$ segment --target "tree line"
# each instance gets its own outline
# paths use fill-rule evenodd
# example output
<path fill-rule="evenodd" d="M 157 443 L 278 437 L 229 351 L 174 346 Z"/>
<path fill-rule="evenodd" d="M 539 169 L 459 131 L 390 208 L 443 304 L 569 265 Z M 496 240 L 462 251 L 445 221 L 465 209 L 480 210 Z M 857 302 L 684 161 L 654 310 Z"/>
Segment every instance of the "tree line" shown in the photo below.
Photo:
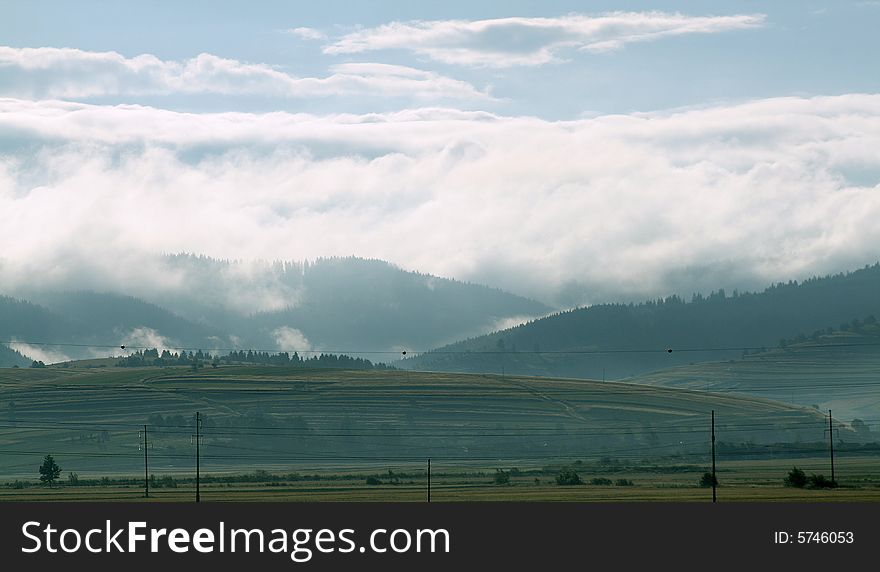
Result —
<path fill-rule="evenodd" d="M 118 360 L 117 367 L 180 366 L 189 366 L 196 369 L 209 365 L 214 368 L 224 365 L 237 365 L 244 364 L 282 366 L 304 368 L 326 368 L 368 370 L 387 370 L 395 368 L 384 363 L 374 363 L 367 359 L 340 354 L 322 353 L 305 358 L 297 353 L 281 352 L 273 353 L 265 351 L 244 350 L 232 351 L 224 355 L 214 354 L 200 350 L 173 352 L 165 349 L 160 352 L 155 348 L 140 350 Z"/>

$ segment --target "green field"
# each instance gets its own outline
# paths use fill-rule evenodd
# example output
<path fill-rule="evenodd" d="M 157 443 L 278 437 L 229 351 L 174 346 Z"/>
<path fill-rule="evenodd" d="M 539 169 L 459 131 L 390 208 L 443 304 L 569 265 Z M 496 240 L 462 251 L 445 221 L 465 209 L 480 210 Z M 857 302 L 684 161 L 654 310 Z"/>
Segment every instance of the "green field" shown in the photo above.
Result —
<path fill-rule="evenodd" d="M 176 488 L 155 486 L 156 500 L 181 500 L 193 496 L 195 412 L 202 414 L 201 466 L 205 500 L 420 500 L 424 497 L 425 463 L 431 457 L 434 500 L 703 500 L 707 492 L 696 484 L 710 464 L 710 410 L 715 410 L 720 480 L 728 499 L 874 500 L 880 490 L 880 464 L 872 451 L 844 451 L 838 463 L 846 486 L 832 491 L 783 489 L 780 481 L 794 463 L 808 471 L 829 474 L 822 442 L 827 419 L 814 409 L 757 398 L 609 382 L 488 375 L 381 371 L 309 370 L 279 367 L 223 366 L 215 369 L 82 367 L 0 370 L 0 499 L 118 500 L 140 498 L 144 459 L 140 431 L 148 425 L 150 474 L 173 481 Z M 563 466 L 575 467 L 585 481 L 603 477 L 632 480 L 633 486 L 556 486 L 555 476 Z M 62 486 L 42 487 L 37 484 L 37 468 L 45 454 L 52 454 L 62 469 Z M 492 484 L 495 469 L 513 470 L 510 487 Z M 76 473 L 84 486 L 66 486 L 69 473 Z M 365 479 L 373 474 L 382 484 L 367 485 Z M 851 435 L 844 426 L 838 440 Z"/>

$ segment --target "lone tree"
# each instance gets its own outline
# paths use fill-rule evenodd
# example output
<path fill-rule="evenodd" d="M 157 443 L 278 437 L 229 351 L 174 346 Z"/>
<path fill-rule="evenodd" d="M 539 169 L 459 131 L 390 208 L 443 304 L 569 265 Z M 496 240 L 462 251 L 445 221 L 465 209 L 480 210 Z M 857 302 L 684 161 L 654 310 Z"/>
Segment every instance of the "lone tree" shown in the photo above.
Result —
<path fill-rule="evenodd" d="M 556 477 L 556 484 L 562 486 L 582 485 L 582 480 L 576 471 L 567 467 L 562 469 Z"/>
<path fill-rule="evenodd" d="M 718 486 L 718 482 L 717 478 L 713 476 L 712 472 L 705 472 L 702 476 L 699 483 L 701 487 L 707 487 Z"/>
<path fill-rule="evenodd" d="M 39 467 L 40 481 L 47 484 L 51 485 L 55 480 L 59 478 L 61 472 L 61 468 L 57 464 L 51 455 L 46 455 L 41 466 Z"/>
<path fill-rule="evenodd" d="M 808 479 L 804 471 L 796 467 L 794 467 L 788 474 L 784 481 L 785 486 L 789 487 L 802 488 L 806 486 Z"/>

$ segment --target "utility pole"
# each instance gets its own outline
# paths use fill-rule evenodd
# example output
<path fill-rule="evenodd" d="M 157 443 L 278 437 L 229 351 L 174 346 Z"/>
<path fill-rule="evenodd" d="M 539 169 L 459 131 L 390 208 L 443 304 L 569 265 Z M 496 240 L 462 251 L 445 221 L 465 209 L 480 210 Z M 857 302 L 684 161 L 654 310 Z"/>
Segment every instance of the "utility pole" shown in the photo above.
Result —
<path fill-rule="evenodd" d="M 195 438 L 196 454 L 196 491 L 195 502 L 200 502 L 200 430 L 201 421 L 200 416 L 200 412 L 196 412 L 196 433 L 194 437 Z"/>
<path fill-rule="evenodd" d="M 832 412 L 829 408 L 828 412 L 829 428 L 826 430 L 829 434 L 829 446 L 831 466 L 831 481 L 835 482 L 834 456 L 833 447 L 833 439 L 834 433 Z"/>
<path fill-rule="evenodd" d="M 717 482 L 716 475 L 715 443 L 715 435 L 714 410 L 711 411 L 711 439 L 712 461 L 712 502 L 716 503 L 716 486 Z"/>
<path fill-rule="evenodd" d="M 147 431 L 147 425 L 143 425 L 143 436 L 142 443 L 138 443 L 143 447 L 144 455 L 144 471 L 145 478 L 144 482 L 145 494 L 144 493 L 145 498 L 149 498 L 149 482 L 148 459 L 148 451 L 149 445 Z"/>
<path fill-rule="evenodd" d="M 427 460 L 427 502 L 430 503 L 431 501 L 431 460 L 429 457 Z"/>

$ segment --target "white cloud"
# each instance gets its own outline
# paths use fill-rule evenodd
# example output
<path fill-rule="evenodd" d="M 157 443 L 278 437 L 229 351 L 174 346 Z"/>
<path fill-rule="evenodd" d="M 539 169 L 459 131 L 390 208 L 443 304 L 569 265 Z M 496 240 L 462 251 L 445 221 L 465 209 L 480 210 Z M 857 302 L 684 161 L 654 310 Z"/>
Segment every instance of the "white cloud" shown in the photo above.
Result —
<path fill-rule="evenodd" d="M 312 346 L 301 330 L 287 326 L 283 326 L 272 331 L 272 335 L 279 351 L 294 352 L 307 352 L 312 350 Z"/>
<path fill-rule="evenodd" d="M 434 73 L 401 66 L 383 66 L 379 64 L 363 64 L 338 67 L 332 75 L 320 78 L 296 77 L 267 65 L 246 63 L 205 53 L 184 61 L 165 61 L 148 54 L 127 58 L 117 52 L 92 52 L 67 48 L 16 48 L 0 46 L 0 95 L 32 99 L 78 99 L 91 97 L 184 94 L 214 94 L 288 98 L 343 96 L 359 95 L 424 99 L 491 99 L 487 92 L 478 90 L 470 84 Z"/>
<path fill-rule="evenodd" d="M 654 11 L 650 12 L 615 12 L 594 16 L 575 14 L 552 18 L 535 18 L 515 17 L 473 21 L 453 20 L 394 22 L 350 33 L 325 46 L 324 52 L 330 54 L 349 54 L 388 49 L 405 49 L 443 63 L 483 67 L 535 66 L 555 61 L 559 52 L 568 49 L 598 52 L 617 50 L 630 43 L 653 41 L 664 37 L 687 34 L 705 34 L 761 27 L 766 17 L 760 14 L 723 16 L 692 16 Z"/>
<path fill-rule="evenodd" d="M 300 39 L 312 41 L 321 40 L 326 38 L 325 34 L 319 30 L 307 27 L 298 27 L 287 30 L 290 34 L 294 35 L 300 38 Z"/>
<path fill-rule="evenodd" d="M 585 302 L 714 287 L 757 286 L 770 281 L 852 268 L 877 260 L 880 223 L 880 95 L 856 95 L 769 99 L 740 104 L 559 122 L 432 108 L 384 114 L 315 116 L 303 114 L 185 114 L 142 107 L 0 100 L 0 127 L 7 149 L 0 159 L 0 292 L 40 281 L 41 286 L 105 283 L 134 295 L 148 287 L 187 288 L 185 277 L 158 271 L 150 256 L 185 251 L 225 258 L 298 259 L 350 254 L 385 259 L 409 269 L 486 283 L 550 299 L 564 291 L 569 301 Z"/>
<path fill-rule="evenodd" d="M 142 326 L 134 328 L 127 332 L 120 335 L 120 344 L 133 348 L 145 348 L 158 349 L 160 352 L 165 349 L 174 349 L 175 347 L 169 339 L 161 334 L 156 330 L 152 328 Z"/>

